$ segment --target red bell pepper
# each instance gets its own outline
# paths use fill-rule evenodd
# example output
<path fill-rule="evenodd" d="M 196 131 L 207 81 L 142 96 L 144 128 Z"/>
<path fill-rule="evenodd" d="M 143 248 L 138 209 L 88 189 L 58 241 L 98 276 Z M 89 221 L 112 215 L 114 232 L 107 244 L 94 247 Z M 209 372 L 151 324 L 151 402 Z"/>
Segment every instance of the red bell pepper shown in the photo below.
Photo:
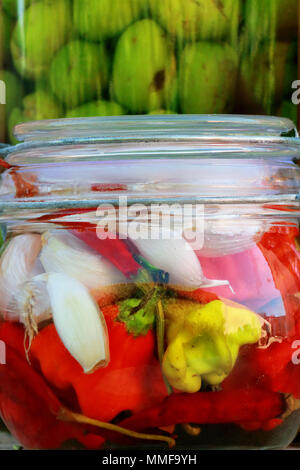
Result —
<path fill-rule="evenodd" d="M 154 332 L 150 329 L 145 336 L 136 337 L 128 333 L 125 323 L 116 320 L 120 310 L 116 305 L 102 309 L 107 325 L 110 342 L 110 364 L 105 368 L 96 370 L 93 374 L 84 374 L 81 368 L 64 347 L 56 332 L 54 325 L 46 326 L 33 341 L 31 348 L 31 356 L 38 361 L 43 375 L 51 385 L 59 389 L 66 389 L 71 386 L 76 393 L 80 408 L 83 414 L 101 421 L 109 421 L 125 410 L 136 412 L 158 402 L 168 394 L 162 376 L 159 362 L 155 357 L 156 345 Z"/>

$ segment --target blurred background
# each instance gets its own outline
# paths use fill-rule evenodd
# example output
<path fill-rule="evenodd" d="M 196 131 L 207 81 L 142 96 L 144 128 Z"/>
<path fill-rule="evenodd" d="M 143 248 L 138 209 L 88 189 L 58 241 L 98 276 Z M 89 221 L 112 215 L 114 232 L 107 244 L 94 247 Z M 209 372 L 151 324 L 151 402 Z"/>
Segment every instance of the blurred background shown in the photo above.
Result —
<path fill-rule="evenodd" d="M 292 103 L 292 83 L 298 78 L 298 0 L 0 0 L 0 79 L 6 84 L 6 105 L 0 105 L 0 142 L 15 143 L 12 129 L 19 122 L 67 117 L 119 115 L 124 114 L 207 113 L 271 114 L 289 117 L 297 123 L 297 106 Z"/>

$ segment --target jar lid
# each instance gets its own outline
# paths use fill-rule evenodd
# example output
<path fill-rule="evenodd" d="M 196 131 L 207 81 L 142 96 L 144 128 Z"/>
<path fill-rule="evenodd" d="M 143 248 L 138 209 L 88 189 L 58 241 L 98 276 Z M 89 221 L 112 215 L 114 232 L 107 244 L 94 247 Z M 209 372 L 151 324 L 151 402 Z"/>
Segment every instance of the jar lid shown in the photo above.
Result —
<path fill-rule="evenodd" d="M 10 148 L 6 159 L 8 168 L 1 174 L 0 193 L 0 211 L 35 210 L 54 210 L 58 208 L 88 208 L 95 207 L 104 202 L 116 204 L 120 195 L 127 198 L 128 203 L 141 202 L 148 204 L 152 202 L 200 202 L 204 204 L 274 204 L 284 212 L 288 206 L 297 212 L 299 204 L 300 168 L 296 163 L 300 158 L 300 142 L 294 124 L 287 119 L 273 117 L 205 115 L 198 116 L 167 115 L 163 116 L 131 116 L 96 118 L 84 118 L 44 121 L 22 124 L 16 127 L 15 134 L 23 143 Z"/>

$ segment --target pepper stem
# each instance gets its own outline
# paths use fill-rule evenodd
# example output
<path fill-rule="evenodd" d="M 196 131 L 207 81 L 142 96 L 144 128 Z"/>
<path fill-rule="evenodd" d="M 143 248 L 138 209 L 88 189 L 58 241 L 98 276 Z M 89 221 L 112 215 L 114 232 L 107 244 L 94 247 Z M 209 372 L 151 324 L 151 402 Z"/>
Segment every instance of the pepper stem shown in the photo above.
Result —
<path fill-rule="evenodd" d="M 163 284 L 168 284 L 169 280 L 169 274 L 153 265 L 140 255 L 133 255 L 133 257 L 137 263 L 141 265 L 143 269 L 147 272 L 143 275 L 147 278 L 150 275 L 154 283 Z M 143 277 L 142 273 L 139 273 L 139 277 Z M 143 270 L 139 270 L 141 271 L 143 272 Z"/>
<path fill-rule="evenodd" d="M 124 435 L 137 439 L 148 440 L 161 441 L 167 443 L 170 448 L 175 447 L 176 441 L 171 437 L 165 436 L 140 433 L 133 431 L 127 429 L 113 424 L 100 421 L 87 417 L 78 413 L 73 412 L 64 408 L 62 408 L 57 418 L 64 421 L 69 421 L 94 426 L 98 428 L 104 429 Z"/>
<path fill-rule="evenodd" d="M 283 420 L 287 418 L 294 412 L 298 410 L 300 410 L 300 399 L 296 399 L 293 395 L 289 394 L 285 394 L 284 396 L 285 398 L 286 408 L 285 412 L 281 415 L 281 419 Z"/>
<path fill-rule="evenodd" d="M 192 436 L 196 436 L 200 435 L 201 431 L 201 429 L 199 426 L 188 424 L 190 423 L 184 423 L 186 424 L 181 424 L 182 429 L 189 435 Z"/>
<path fill-rule="evenodd" d="M 157 346 L 157 350 L 159 361 L 162 369 L 162 365 L 164 353 L 164 349 L 165 327 L 165 320 L 163 308 L 161 299 L 159 300 L 156 306 L 156 310 L 157 314 L 156 319 L 156 326 Z M 172 394 L 172 389 L 166 378 L 164 374 L 161 375 L 163 375 L 163 379 L 167 389 L 169 395 Z"/>

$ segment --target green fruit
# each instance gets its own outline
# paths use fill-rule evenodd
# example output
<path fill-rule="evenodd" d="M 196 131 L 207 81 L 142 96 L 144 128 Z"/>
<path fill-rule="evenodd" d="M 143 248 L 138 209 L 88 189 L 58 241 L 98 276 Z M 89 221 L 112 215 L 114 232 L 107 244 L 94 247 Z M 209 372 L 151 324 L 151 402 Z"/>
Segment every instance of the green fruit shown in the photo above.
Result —
<path fill-rule="evenodd" d="M 22 88 L 22 83 L 16 75 L 9 71 L 4 70 L 0 70 L 0 80 L 5 83 L 6 99 L 5 109 L 5 113 L 8 117 L 14 107 L 19 106 L 22 100 L 23 92 Z"/>
<path fill-rule="evenodd" d="M 130 26 L 123 34 L 119 40 L 115 54 L 113 68 L 113 95 L 115 99 L 132 113 L 147 113 L 153 110 L 163 108 L 168 108 L 174 99 L 174 88 L 176 85 L 176 63 L 172 45 L 168 40 L 165 33 L 161 27 L 151 20 L 142 20 Z"/>
<path fill-rule="evenodd" d="M 181 110 L 185 114 L 212 113 L 227 113 L 232 111 L 236 89 L 236 84 L 238 68 L 238 57 L 236 51 L 230 46 L 226 44 L 216 44 L 205 42 L 201 42 L 193 44 L 187 45 L 183 51 L 180 58 L 179 83 L 179 90 Z"/>
<path fill-rule="evenodd" d="M 19 17 L 14 31 L 11 43 L 11 50 L 15 66 L 19 73 L 26 78 L 38 79 L 46 73 L 55 54 L 67 40 L 70 34 L 71 28 L 71 14 L 69 0 L 45 0 L 37 3 L 33 3 L 25 12 L 23 16 Z"/>
<path fill-rule="evenodd" d="M 279 39 L 293 39 L 297 37 L 298 27 L 298 0 L 246 0 L 245 9 L 245 17 L 246 29 L 251 50 L 257 49 L 262 41 L 269 40 L 273 37 Z"/>
<path fill-rule="evenodd" d="M 138 19 L 142 10 L 142 0 L 74 0 L 73 7 L 74 14 L 73 14 L 75 30 L 84 38 L 91 40 L 101 40 L 115 36 L 122 32 L 125 28 Z"/>
<path fill-rule="evenodd" d="M 9 132 L 11 139 L 12 143 L 17 141 L 13 137 L 13 130 L 14 126 L 20 123 L 25 122 L 36 120 L 55 119 L 62 117 L 62 111 L 60 106 L 57 102 L 53 96 L 41 90 L 26 96 L 25 96 L 22 103 L 22 107 L 17 107 L 13 109 L 10 115 L 9 120 Z"/>
<path fill-rule="evenodd" d="M 118 104 L 111 101 L 98 100 L 93 102 L 87 103 L 69 111 L 66 115 L 67 118 L 87 117 L 96 116 L 116 116 L 125 114 L 125 110 Z"/>
<path fill-rule="evenodd" d="M 103 90 L 107 85 L 108 81 L 109 65 L 109 60 L 105 48 L 102 44 L 91 43 L 83 41 L 72 41 L 60 50 L 52 62 L 50 72 L 50 83 L 53 92 L 61 102 L 65 104 L 67 108 L 71 109 L 81 104 L 92 100 L 101 97 Z"/>
<path fill-rule="evenodd" d="M 277 42 L 274 48 L 268 43 L 264 44 L 255 55 L 246 55 L 241 62 L 238 91 L 239 91 L 239 101 L 241 105 L 241 110 L 248 113 L 269 114 L 274 112 L 274 106 L 282 101 L 283 97 L 292 93 L 291 83 L 297 78 L 297 72 L 292 63 L 289 59 L 291 55 L 292 51 L 290 44 L 285 42 Z"/>
<path fill-rule="evenodd" d="M 10 39 L 13 27 L 13 22 L 11 18 L 0 9 L 0 64 L 7 62 L 9 58 L 10 54 Z"/>
<path fill-rule="evenodd" d="M 240 18 L 240 0 L 149 0 L 152 13 L 155 19 L 171 34 L 180 39 L 185 39 L 194 41 L 210 39 L 217 40 L 236 37 Z"/>
<path fill-rule="evenodd" d="M 46 92 L 41 90 L 31 94 L 24 97 L 23 101 L 23 105 L 24 117 L 28 120 L 36 120 L 53 119 L 60 118 L 62 114 L 62 111 L 60 106 L 53 96 Z"/>

